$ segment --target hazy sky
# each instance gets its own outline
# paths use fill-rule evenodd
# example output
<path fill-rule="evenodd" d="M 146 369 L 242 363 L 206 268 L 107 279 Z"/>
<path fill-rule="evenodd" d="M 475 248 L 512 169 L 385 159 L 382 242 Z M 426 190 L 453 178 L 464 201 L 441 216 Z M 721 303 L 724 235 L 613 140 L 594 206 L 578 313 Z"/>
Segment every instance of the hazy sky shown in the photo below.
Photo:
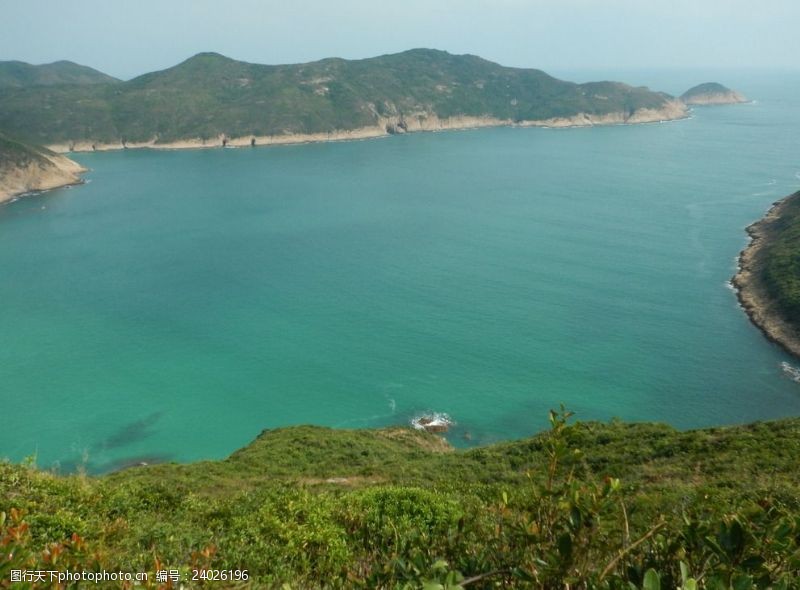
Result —
<path fill-rule="evenodd" d="M 174 65 L 199 51 L 216 51 L 235 58 L 260 63 L 293 63 L 333 56 L 360 58 L 422 46 L 443 49 L 456 53 L 474 53 L 506 65 L 561 71 L 573 69 L 615 70 L 636 68 L 751 67 L 800 68 L 797 28 L 800 23 L 800 0 L 394 0 L 386 3 L 379 0 L 0 0 L 0 60 L 17 59 L 38 64 L 66 58 L 123 78 Z"/>

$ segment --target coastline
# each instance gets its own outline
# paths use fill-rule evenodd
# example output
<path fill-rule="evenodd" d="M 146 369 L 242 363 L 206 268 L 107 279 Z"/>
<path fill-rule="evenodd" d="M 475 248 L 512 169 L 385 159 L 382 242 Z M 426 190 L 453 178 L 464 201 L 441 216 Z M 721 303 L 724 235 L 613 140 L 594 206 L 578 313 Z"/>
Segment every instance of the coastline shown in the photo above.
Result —
<path fill-rule="evenodd" d="M 736 104 L 744 104 L 752 102 L 739 92 L 733 91 L 729 93 L 718 93 L 687 99 L 683 102 L 689 106 L 718 106 Z"/>
<path fill-rule="evenodd" d="M 0 205 L 5 204 L 29 193 L 35 193 L 84 183 L 80 175 L 88 170 L 70 159 L 60 154 L 40 154 L 41 159 L 33 160 L 22 166 L 13 167 L 2 171 L 0 178 Z"/>
<path fill-rule="evenodd" d="M 256 136 L 229 137 L 223 134 L 212 138 L 190 138 L 168 142 L 158 142 L 156 138 L 141 142 L 120 142 L 108 143 L 86 140 L 48 144 L 47 148 L 57 153 L 108 151 L 127 149 L 197 149 L 227 147 L 248 147 L 360 140 L 378 138 L 407 133 L 473 129 L 489 127 L 524 127 L 567 128 L 653 123 L 684 119 L 690 116 L 689 109 L 679 100 L 669 100 L 661 109 L 639 109 L 632 113 L 616 112 L 598 116 L 580 113 L 573 116 L 536 120 L 515 121 L 491 117 L 459 116 L 441 118 L 434 114 L 424 112 L 412 113 L 404 117 L 380 118 L 375 125 L 348 130 L 337 130 L 330 132 Z"/>
<path fill-rule="evenodd" d="M 402 117 L 380 118 L 375 125 L 348 130 L 314 133 L 232 137 L 222 135 L 212 138 L 192 138 L 160 143 L 156 138 L 142 142 L 122 142 L 106 143 L 87 140 L 49 144 L 45 147 L 54 153 L 44 156 L 48 162 L 32 162 L 24 166 L 4 171 L 0 181 L 0 204 L 4 204 L 28 193 L 39 192 L 83 183 L 80 175 L 87 170 L 62 154 L 101 151 L 111 151 L 129 149 L 150 149 L 171 150 L 286 145 L 371 139 L 409 133 L 465 130 L 490 127 L 536 127 L 557 129 L 666 122 L 690 118 L 690 110 L 680 100 L 668 100 L 660 109 L 639 109 L 632 113 L 616 112 L 598 116 L 582 113 L 569 117 L 516 121 L 491 117 L 458 116 L 443 118 L 427 112 L 416 112 Z"/>
<path fill-rule="evenodd" d="M 764 247 L 768 244 L 773 234 L 774 226 L 788 206 L 796 200 L 800 200 L 800 191 L 774 202 L 764 217 L 745 228 L 751 240 L 738 257 L 738 270 L 731 281 L 740 304 L 751 321 L 764 335 L 767 339 L 777 344 L 794 356 L 800 358 L 800 335 L 796 329 L 783 319 L 775 303 L 769 296 L 760 280 L 760 272 L 763 266 Z"/>

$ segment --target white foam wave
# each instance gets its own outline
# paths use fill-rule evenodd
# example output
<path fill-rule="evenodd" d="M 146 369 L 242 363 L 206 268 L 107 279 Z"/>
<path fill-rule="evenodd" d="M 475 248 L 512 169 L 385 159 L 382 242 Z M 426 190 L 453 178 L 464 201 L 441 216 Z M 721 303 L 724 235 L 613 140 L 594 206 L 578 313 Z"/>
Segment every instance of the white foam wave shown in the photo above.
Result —
<path fill-rule="evenodd" d="M 800 368 L 795 367 L 790 364 L 784 360 L 781 364 L 781 368 L 784 374 L 793 381 L 800 384 Z"/>
<path fill-rule="evenodd" d="M 413 427 L 418 430 L 434 431 L 445 431 L 456 424 L 447 413 L 431 412 L 414 417 L 410 422 Z"/>

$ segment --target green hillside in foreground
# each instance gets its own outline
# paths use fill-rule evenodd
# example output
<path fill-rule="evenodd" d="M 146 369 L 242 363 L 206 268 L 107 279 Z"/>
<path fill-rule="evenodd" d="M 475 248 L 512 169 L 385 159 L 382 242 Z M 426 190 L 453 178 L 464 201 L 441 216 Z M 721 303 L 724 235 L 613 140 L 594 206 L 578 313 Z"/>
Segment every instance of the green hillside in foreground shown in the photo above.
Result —
<path fill-rule="evenodd" d="M 253 443 L 222 461 L 136 467 L 102 477 L 59 476 L 24 465 L 0 464 L 0 587 L 12 569 L 108 570 L 151 573 L 150 587 L 169 587 L 154 583 L 156 570 L 178 570 L 189 587 L 288 588 L 512 588 L 707 589 L 798 588 L 800 583 L 800 419 L 680 432 L 662 424 L 568 423 L 564 414 L 551 414 L 551 431 L 523 440 L 456 452 L 435 436 L 402 428 L 378 430 L 336 430 L 307 426 L 265 431 Z M 192 581 L 194 570 L 225 570 L 225 582 Z"/>
<path fill-rule="evenodd" d="M 672 97 L 640 87 L 611 82 L 576 84 L 556 79 L 539 70 L 508 68 L 472 55 L 452 55 L 443 51 L 419 49 L 361 60 L 328 59 L 306 64 L 270 66 L 237 61 L 214 53 L 201 53 L 172 68 L 147 74 L 126 82 L 86 85 L 0 87 L 0 129 L 37 144 L 77 141 L 104 142 L 167 141 L 224 136 L 237 137 L 327 132 L 373 126 L 388 118 L 397 121 L 422 113 L 439 117 L 464 116 L 489 117 L 513 121 L 536 120 L 577 115 L 631 114 L 640 109 L 659 109 Z"/>
<path fill-rule="evenodd" d="M 17 88 L 35 86 L 71 85 L 103 84 L 118 82 L 118 80 L 112 77 L 86 66 L 79 65 L 69 61 L 60 61 L 48 64 L 34 65 L 19 61 L 0 61 L 0 88 Z"/>

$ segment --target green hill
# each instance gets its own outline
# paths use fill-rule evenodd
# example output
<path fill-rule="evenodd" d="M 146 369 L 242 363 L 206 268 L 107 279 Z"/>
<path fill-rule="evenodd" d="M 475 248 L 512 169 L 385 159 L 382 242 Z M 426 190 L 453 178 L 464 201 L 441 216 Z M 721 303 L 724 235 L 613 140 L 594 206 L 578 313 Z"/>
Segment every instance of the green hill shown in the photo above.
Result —
<path fill-rule="evenodd" d="M 539 70 L 507 68 L 472 55 L 453 55 L 442 51 L 419 49 L 361 60 L 328 59 L 306 64 L 271 66 L 239 62 L 214 53 L 202 53 L 170 69 L 147 74 L 123 83 L 70 86 L 7 88 L 0 90 L 0 129 L 31 141 L 45 144 L 79 142 L 108 143 L 157 141 L 163 143 L 195 138 L 240 137 L 325 133 L 369 127 L 396 132 L 425 126 L 430 119 L 454 117 L 488 118 L 506 122 L 536 121 L 585 115 L 598 120 L 613 115 L 613 121 L 682 117 L 685 111 L 666 94 L 612 82 L 577 84 L 558 80 Z"/>
<path fill-rule="evenodd" d="M 74 85 L 85 85 L 111 83 L 118 82 L 118 80 L 91 68 L 68 61 L 58 61 L 50 64 L 34 65 L 19 61 L 0 61 L 0 88 L 17 88 L 33 86 Z"/>
<path fill-rule="evenodd" d="M 454 451 L 435 436 L 402 428 L 378 430 L 335 430 L 307 426 L 265 431 L 253 443 L 222 461 L 135 467 L 103 477 L 59 476 L 27 466 L 0 463 L 0 538 L 0 580 L 8 580 L 12 569 L 150 572 L 152 586 L 157 570 L 176 570 L 189 587 L 282 588 L 501 588 L 712 589 L 798 588 L 800 577 L 800 484 L 795 462 L 800 450 L 800 419 L 682 432 L 660 424 L 589 423 L 567 424 L 565 415 L 553 413 L 551 430 L 529 439 L 468 450 Z M 223 582 L 207 583 L 210 574 Z M 194 570 L 213 572 L 198 577 Z"/>

